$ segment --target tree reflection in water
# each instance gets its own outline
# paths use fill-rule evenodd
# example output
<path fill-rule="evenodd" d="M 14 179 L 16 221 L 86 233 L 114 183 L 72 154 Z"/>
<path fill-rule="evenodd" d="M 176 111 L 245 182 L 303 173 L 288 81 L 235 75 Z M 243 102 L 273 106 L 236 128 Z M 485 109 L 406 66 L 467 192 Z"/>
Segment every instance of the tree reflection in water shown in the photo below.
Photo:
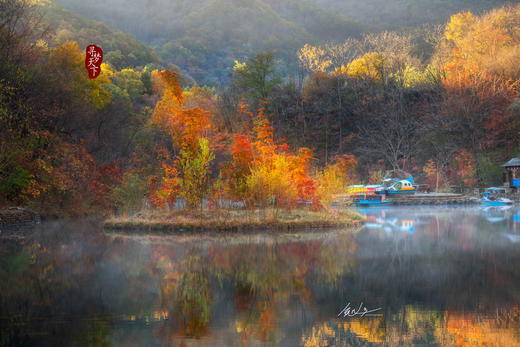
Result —
<path fill-rule="evenodd" d="M 125 345 L 186 345 L 195 340 L 204 345 L 303 345 L 307 346 L 352 345 L 499 345 L 515 346 L 520 338 L 520 315 L 519 311 L 520 275 L 517 268 L 520 258 L 520 250 L 515 235 L 520 235 L 516 210 L 488 211 L 474 208 L 456 209 L 391 209 L 365 211 L 369 224 L 358 232 L 338 231 L 292 235 L 158 236 L 104 234 L 97 223 L 85 221 L 46 223 L 33 229 L 17 232 L 3 232 L 0 242 L 1 345 L 94 345 L 110 344 Z M 355 307 L 362 302 L 369 308 L 382 307 L 383 317 L 340 318 L 336 316 L 348 301 Z"/>

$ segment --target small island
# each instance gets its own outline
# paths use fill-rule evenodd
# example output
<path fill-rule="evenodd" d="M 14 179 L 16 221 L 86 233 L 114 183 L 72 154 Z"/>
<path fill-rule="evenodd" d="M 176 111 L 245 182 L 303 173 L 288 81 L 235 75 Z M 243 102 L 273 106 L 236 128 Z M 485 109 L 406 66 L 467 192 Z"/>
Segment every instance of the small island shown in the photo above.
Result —
<path fill-rule="evenodd" d="M 104 222 L 105 229 L 124 231 L 136 231 L 170 233 L 211 232 L 250 232 L 265 231 L 269 232 L 280 231 L 304 231 L 317 229 L 349 227 L 354 228 L 360 226 L 364 220 L 362 216 L 352 210 L 334 210 L 312 211 L 304 209 L 295 209 L 278 211 L 272 210 L 206 210 L 202 212 L 198 211 L 176 211 L 172 212 L 148 210 L 140 212 L 130 216 L 111 217 Z"/>

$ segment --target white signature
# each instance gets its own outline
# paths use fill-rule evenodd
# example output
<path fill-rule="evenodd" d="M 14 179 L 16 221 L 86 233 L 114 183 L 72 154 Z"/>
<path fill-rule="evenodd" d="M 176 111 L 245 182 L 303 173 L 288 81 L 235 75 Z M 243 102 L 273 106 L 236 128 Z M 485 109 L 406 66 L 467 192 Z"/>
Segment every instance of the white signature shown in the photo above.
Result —
<path fill-rule="evenodd" d="M 343 317 L 353 317 L 357 316 L 364 317 L 368 317 L 383 316 L 383 314 L 377 313 L 373 313 L 379 311 L 383 308 L 378 308 L 370 310 L 369 310 L 364 306 L 362 302 L 360 304 L 358 308 L 352 308 L 350 302 L 341 310 L 341 311 L 338 315 L 338 317 L 342 316 Z"/>

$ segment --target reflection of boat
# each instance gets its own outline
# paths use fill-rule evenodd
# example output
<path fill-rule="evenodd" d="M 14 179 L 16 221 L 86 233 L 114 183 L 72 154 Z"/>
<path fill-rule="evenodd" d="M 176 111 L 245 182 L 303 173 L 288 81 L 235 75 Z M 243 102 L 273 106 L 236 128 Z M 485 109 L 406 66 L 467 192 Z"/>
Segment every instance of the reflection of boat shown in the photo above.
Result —
<path fill-rule="evenodd" d="M 497 222 L 504 221 L 506 218 L 506 211 L 512 208 L 514 206 L 510 205 L 496 206 L 492 206 L 482 205 L 481 208 L 484 212 L 487 220 L 492 223 Z"/>
<path fill-rule="evenodd" d="M 415 219 L 410 219 L 402 218 L 398 217 L 400 218 L 392 218 L 388 219 L 384 222 L 383 227 L 386 232 L 399 232 L 414 233 L 415 228 L 414 227 L 415 223 Z"/>
<path fill-rule="evenodd" d="M 506 211 L 514 207 L 511 205 L 505 205 L 503 206 L 482 206 L 481 209 L 487 213 L 495 211 Z"/>
<path fill-rule="evenodd" d="M 440 232 L 452 230 L 442 221 L 449 221 L 454 228 L 458 228 L 462 224 L 471 226 L 471 231 L 461 236 L 464 240 L 486 239 L 488 243 L 500 240 L 520 244 L 520 207 L 512 205 L 500 206 L 461 207 L 445 206 L 440 207 L 424 206 L 404 207 L 392 205 L 388 207 L 357 208 L 357 211 L 365 217 L 366 221 L 362 230 L 373 235 L 392 235 L 405 237 L 428 234 L 432 237 L 439 237 Z M 502 235 L 508 233 L 505 239 L 497 235 Z M 488 240 L 486 236 L 495 235 Z M 452 219 L 452 215 L 458 217 Z"/>
<path fill-rule="evenodd" d="M 510 241 L 514 243 L 516 243 L 520 242 L 520 235 L 508 233 L 502 233 L 502 235 L 508 239 Z"/>
<path fill-rule="evenodd" d="M 395 232 L 401 232 L 414 233 L 415 227 L 415 220 L 393 218 L 388 220 L 382 219 L 377 219 L 373 222 L 365 223 L 364 227 L 367 229 L 381 229 L 388 233 Z"/>
<path fill-rule="evenodd" d="M 482 195 L 481 200 L 480 198 L 479 203 L 485 206 L 502 206 L 509 205 L 513 204 L 513 201 L 504 197 L 505 193 L 505 188 L 490 187 L 486 189 L 486 190 Z"/>
<path fill-rule="evenodd" d="M 366 218 L 366 222 L 364 226 L 367 229 L 379 229 L 389 233 L 394 232 L 401 232 L 414 233 L 418 221 L 415 217 L 407 216 L 398 216 L 400 215 L 387 216 L 384 209 L 379 209 L 375 208 L 373 209 L 359 209 L 358 211 L 364 214 Z"/>
<path fill-rule="evenodd" d="M 505 221 L 507 216 L 507 211 L 513 207 L 512 205 L 494 206 L 489 206 L 483 205 L 479 208 L 481 208 L 485 215 L 486 220 L 489 222 L 494 223 L 498 222 Z"/>

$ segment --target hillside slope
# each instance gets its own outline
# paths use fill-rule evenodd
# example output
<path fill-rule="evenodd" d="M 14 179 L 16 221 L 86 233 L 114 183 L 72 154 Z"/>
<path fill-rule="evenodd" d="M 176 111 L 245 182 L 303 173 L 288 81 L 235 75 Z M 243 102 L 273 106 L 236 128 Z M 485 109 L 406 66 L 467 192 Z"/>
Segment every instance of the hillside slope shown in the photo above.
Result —
<path fill-rule="evenodd" d="M 333 9 L 339 13 L 354 18 L 360 22 L 370 26 L 374 30 L 391 30 L 413 26 L 419 26 L 425 24 L 441 24 L 446 22 L 452 14 L 465 10 L 469 10 L 476 14 L 479 14 L 490 9 L 508 4 L 518 3 L 518 0 L 366 0 L 362 1 L 344 0 L 314 0 L 316 4 L 320 5 L 324 8 Z"/>
<path fill-rule="evenodd" d="M 277 57 L 283 60 L 282 74 L 295 73 L 295 52 L 306 43 L 316 44 L 328 41 L 341 41 L 348 37 L 367 32 L 402 29 L 429 24 L 445 23 L 451 15 L 462 10 L 470 10 L 476 13 L 506 4 L 519 1 L 505 0 L 368 0 L 364 1 L 344 0 L 126 0 L 115 0 L 108 2 L 100 0 L 57 0 L 62 4 L 88 18 L 102 21 L 115 28 L 129 32 L 145 43 L 154 47 L 163 61 L 179 65 L 187 75 L 204 83 L 219 83 L 226 80 L 235 60 L 243 60 L 257 52 L 276 49 Z"/>
<path fill-rule="evenodd" d="M 147 46 L 140 41 L 135 39 L 132 34 L 126 33 L 120 30 L 116 30 L 111 28 L 107 25 L 98 21 L 86 19 L 74 12 L 64 8 L 60 5 L 54 2 L 44 2 L 41 6 L 41 11 L 43 15 L 43 20 L 49 27 L 51 35 L 49 44 L 52 46 L 61 44 L 67 41 L 76 41 L 80 47 L 85 47 L 92 43 L 99 45 L 104 50 L 104 60 L 108 61 L 118 69 L 146 65 L 150 63 L 159 63 L 160 60 L 152 48 Z"/>
<path fill-rule="evenodd" d="M 339 39 L 358 34 L 363 30 L 362 26 L 344 16 L 322 8 L 311 1 L 293 0 L 177 0 L 173 1 L 157 0 L 140 1 L 136 0 L 125 1 L 117 0 L 106 3 L 100 0 L 59 0 L 63 5 L 76 11 L 89 18 L 99 20 L 119 29 L 128 31 L 144 42 L 155 47 L 159 55 L 165 62 L 174 63 L 182 67 L 184 71 L 196 79 L 205 82 L 219 82 L 225 79 L 234 60 L 242 60 L 256 52 L 277 49 L 279 58 L 286 61 L 293 60 L 295 51 L 308 42 L 315 43 L 325 40 Z"/>

